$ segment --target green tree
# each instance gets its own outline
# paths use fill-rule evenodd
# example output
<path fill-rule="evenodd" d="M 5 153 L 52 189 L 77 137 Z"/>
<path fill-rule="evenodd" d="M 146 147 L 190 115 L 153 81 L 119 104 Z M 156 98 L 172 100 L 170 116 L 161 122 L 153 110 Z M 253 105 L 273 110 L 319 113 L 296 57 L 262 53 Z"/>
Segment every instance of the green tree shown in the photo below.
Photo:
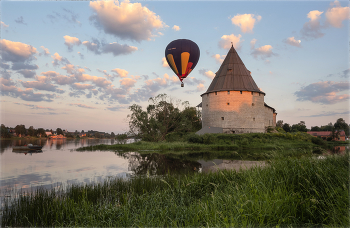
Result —
<path fill-rule="evenodd" d="M 345 121 L 343 118 L 339 118 L 334 125 L 334 128 L 339 131 L 340 130 L 344 130 L 345 133 L 348 137 L 349 135 L 349 126 Z"/>
<path fill-rule="evenodd" d="M 173 100 L 165 94 L 161 94 L 157 96 L 149 99 L 149 104 L 144 112 L 141 106 L 135 104 L 129 107 L 132 113 L 133 114 L 128 115 L 129 121 L 130 135 L 136 136 L 146 141 L 153 141 L 155 142 L 164 140 L 167 134 L 173 132 L 179 132 L 183 133 L 196 131 L 201 125 L 200 117 L 195 108 L 189 107 L 188 102 L 182 102 L 179 100 Z"/>
<path fill-rule="evenodd" d="M 293 124 L 291 128 L 291 131 L 294 132 L 307 132 L 307 128 L 304 121 L 301 121 L 297 124 Z"/>
<path fill-rule="evenodd" d="M 116 137 L 115 137 L 119 145 L 120 144 L 125 144 L 127 140 L 127 133 L 122 133 L 124 134 L 117 134 Z"/>
<path fill-rule="evenodd" d="M 278 120 L 276 124 L 276 128 L 277 127 L 283 128 L 283 120 Z"/>
<path fill-rule="evenodd" d="M 33 126 L 30 126 L 28 129 L 28 135 L 31 136 L 35 136 L 36 135 L 36 131 Z"/>
<path fill-rule="evenodd" d="M 317 126 L 313 126 L 312 128 L 311 126 L 311 131 L 321 131 L 321 128 Z"/>
<path fill-rule="evenodd" d="M 283 124 L 283 127 L 282 127 L 285 132 L 291 132 L 291 128 L 289 124 L 287 123 Z"/>
<path fill-rule="evenodd" d="M 25 136 L 26 131 L 25 126 L 26 125 L 24 125 L 20 124 L 22 125 L 17 125 L 15 128 L 15 132 L 17 136 L 22 135 L 20 136 Z"/>
<path fill-rule="evenodd" d="M 1 124 L 1 138 L 10 138 L 13 136 L 9 133 L 9 129 L 7 127 L 6 128 L 4 124 Z"/>
<path fill-rule="evenodd" d="M 115 136 L 114 132 L 111 132 L 111 138 L 115 138 Z"/>
<path fill-rule="evenodd" d="M 64 135 L 64 134 L 61 128 L 57 128 L 56 131 L 57 135 Z"/>
<path fill-rule="evenodd" d="M 98 132 L 97 132 L 94 134 L 95 138 L 101 138 L 101 134 Z"/>
<path fill-rule="evenodd" d="M 38 128 L 37 132 L 37 136 L 38 135 L 41 137 L 47 137 L 45 130 L 42 128 Z"/>

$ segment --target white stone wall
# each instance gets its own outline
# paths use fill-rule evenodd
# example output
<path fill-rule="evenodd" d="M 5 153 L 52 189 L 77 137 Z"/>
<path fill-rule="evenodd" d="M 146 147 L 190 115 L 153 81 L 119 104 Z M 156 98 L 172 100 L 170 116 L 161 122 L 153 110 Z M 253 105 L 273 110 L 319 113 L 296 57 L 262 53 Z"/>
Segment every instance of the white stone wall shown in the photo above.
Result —
<path fill-rule="evenodd" d="M 243 90 L 241 95 L 240 91 L 230 91 L 230 94 L 226 91 L 220 91 L 220 92 L 205 94 L 202 97 L 202 126 L 217 127 L 221 127 L 227 132 L 241 133 L 250 132 L 264 132 L 265 128 L 266 116 L 264 102 L 264 94 L 256 92 L 251 92 Z"/>

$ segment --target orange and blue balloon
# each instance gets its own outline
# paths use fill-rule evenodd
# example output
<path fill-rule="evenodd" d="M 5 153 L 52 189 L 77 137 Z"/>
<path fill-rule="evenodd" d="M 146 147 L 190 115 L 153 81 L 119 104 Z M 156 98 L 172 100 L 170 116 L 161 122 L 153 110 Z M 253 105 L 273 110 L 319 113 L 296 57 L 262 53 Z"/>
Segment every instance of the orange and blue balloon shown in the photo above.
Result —
<path fill-rule="evenodd" d="M 189 75 L 194 68 L 198 62 L 200 55 L 200 51 L 198 45 L 194 42 L 190 40 L 186 39 L 179 39 L 173 41 L 168 44 L 165 50 L 165 56 L 168 63 L 170 67 L 179 78 L 181 82 Z"/>

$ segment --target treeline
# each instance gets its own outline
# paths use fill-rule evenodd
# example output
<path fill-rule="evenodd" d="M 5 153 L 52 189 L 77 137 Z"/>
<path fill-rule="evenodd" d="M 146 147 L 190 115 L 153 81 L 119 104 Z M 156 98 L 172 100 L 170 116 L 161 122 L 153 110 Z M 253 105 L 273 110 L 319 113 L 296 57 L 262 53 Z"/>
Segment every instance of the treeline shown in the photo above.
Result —
<path fill-rule="evenodd" d="M 279 131 L 284 130 L 282 131 L 289 132 L 298 132 L 317 131 L 325 131 L 338 132 L 342 130 L 344 130 L 345 133 L 348 137 L 350 128 L 349 124 L 347 124 L 343 118 L 339 118 L 334 124 L 330 123 L 326 125 L 322 126 L 312 126 L 311 129 L 307 129 L 305 125 L 305 121 L 300 121 L 300 123 L 291 125 L 287 123 L 283 123 L 283 120 L 278 120 L 276 124 L 276 129 Z"/>
<path fill-rule="evenodd" d="M 88 132 L 84 132 L 84 129 L 80 132 L 76 130 L 75 132 L 69 132 L 60 128 L 58 128 L 55 130 L 50 129 L 38 128 L 37 129 L 32 126 L 31 126 L 27 129 L 24 124 L 17 125 L 15 128 L 7 127 L 3 124 L 1 124 L 1 138 L 22 137 L 48 137 L 51 135 L 60 135 L 64 136 L 68 138 L 92 137 L 97 138 L 115 138 L 116 136 L 112 131 L 110 135 L 109 133 L 101 132 L 90 130 Z"/>

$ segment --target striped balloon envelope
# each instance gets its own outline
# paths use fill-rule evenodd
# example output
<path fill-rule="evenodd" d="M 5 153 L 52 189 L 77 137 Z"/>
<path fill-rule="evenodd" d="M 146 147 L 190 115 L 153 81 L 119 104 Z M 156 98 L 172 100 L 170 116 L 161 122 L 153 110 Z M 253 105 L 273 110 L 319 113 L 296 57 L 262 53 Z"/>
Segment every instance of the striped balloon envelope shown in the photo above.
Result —
<path fill-rule="evenodd" d="M 197 44 L 190 40 L 184 39 L 179 39 L 173 41 L 168 44 L 165 50 L 165 56 L 168 63 L 170 67 L 179 78 L 181 82 L 188 76 L 194 68 L 198 61 L 200 56 L 200 52 L 199 48 Z"/>

